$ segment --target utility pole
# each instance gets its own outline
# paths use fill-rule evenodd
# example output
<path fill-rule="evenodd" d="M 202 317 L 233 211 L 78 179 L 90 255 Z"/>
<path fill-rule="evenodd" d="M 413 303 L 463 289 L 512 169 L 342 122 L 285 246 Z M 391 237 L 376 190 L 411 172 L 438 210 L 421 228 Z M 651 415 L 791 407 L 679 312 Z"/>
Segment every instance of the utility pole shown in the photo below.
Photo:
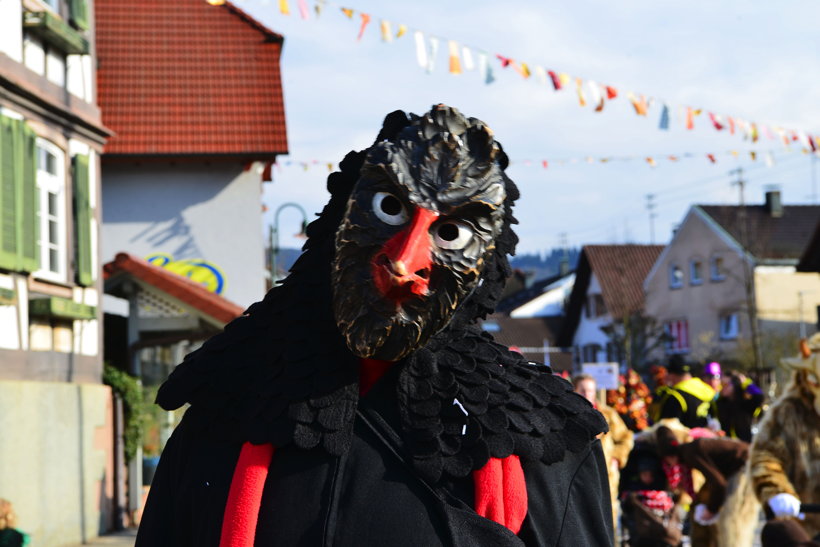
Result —
<path fill-rule="evenodd" d="M 650 243 L 653 244 L 655 243 L 654 227 L 654 220 L 657 216 L 656 212 L 655 214 L 656 205 L 654 201 L 656 195 L 651 193 L 646 195 L 647 204 L 646 207 L 648 211 L 649 215 L 650 231 Z"/>
<path fill-rule="evenodd" d="M 762 368 L 762 360 L 754 278 L 754 265 L 755 258 L 749 247 L 750 243 L 748 235 L 748 222 L 744 192 L 746 182 L 743 178 L 743 169 L 739 167 L 729 172 L 730 175 L 736 175 L 737 179 L 731 184 L 739 187 L 739 206 L 737 216 L 740 242 L 743 252 L 741 259 L 744 275 L 743 281 L 746 300 L 747 314 L 749 320 L 754 366 L 755 370 Z"/>

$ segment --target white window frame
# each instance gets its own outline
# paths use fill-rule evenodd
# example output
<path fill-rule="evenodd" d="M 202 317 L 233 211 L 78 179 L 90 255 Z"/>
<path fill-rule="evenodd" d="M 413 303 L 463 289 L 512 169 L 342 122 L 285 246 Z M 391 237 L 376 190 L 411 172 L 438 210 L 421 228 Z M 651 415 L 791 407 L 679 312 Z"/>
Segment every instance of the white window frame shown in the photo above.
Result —
<path fill-rule="evenodd" d="M 38 217 L 40 233 L 38 244 L 41 268 L 33 275 L 42 279 L 62 283 L 67 283 L 67 264 L 68 260 L 67 225 L 66 184 L 65 152 L 54 144 L 38 137 L 36 141 L 37 151 L 37 183 L 39 204 Z M 55 157 L 55 173 L 51 173 L 40 168 L 41 151 L 51 154 Z M 56 207 L 53 215 L 49 213 L 49 194 L 55 195 Z M 50 224 L 53 220 L 56 224 L 56 241 L 52 242 L 50 236 Z M 51 250 L 56 251 L 56 269 L 51 269 Z"/>
<path fill-rule="evenodd" d="M 689 269 L 689 281 L 690 285 L 701 285 L 703 282 L 703 261 L 698 258 L 694 258 L 690 260 Z"/>
<path fill-rule="evenodd" d="M 725 280 L 726 278 L 723 262 L 723 257 L 719 255 L 715 255 L 710 258 L 709 264 L 710 276 L 710 281 L 717 282 Z M 720 264 L 717 264 L 719 260 Z"/>
<path fill-rule="evenodd" d="M 682 268 L 676 263 L 672 263 L 669 267 L 669 288 L 674 289 L 682 288 L 684 284 L 684 273 Z M 676 271 L 680 273 L 679 278 L 676 274 Z"/>
<path fill-rule="evenodd" d="M 739 334 L 739 314 L 736 312 L 732 312 L 721 314 L 719 318 L 719 336 L 720 340 L 734 340 L 738 338 Z"/>

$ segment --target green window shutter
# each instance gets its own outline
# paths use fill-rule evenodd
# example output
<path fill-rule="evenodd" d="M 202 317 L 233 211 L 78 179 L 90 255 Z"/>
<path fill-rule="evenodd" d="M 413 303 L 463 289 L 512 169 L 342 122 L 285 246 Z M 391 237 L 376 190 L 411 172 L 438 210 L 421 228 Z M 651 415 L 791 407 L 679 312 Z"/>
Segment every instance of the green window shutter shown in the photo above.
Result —
<path fill-rule="evenodd" d="M 18 179 L 20 186 L 18 208 L 18 231 L 19 265 L 22 270 L 32 272 L 39 269 L 39 221 L 38 217 L 39 201 L 39 194 L 36 181 L 37 171 L 37 157 L 36 136 L 32 129 L 25 123 L 19 122 L 21 127 L 20 136 L 19 160 L 20 175 Z"/>
<path fill-rule="evenodd" d="M 17 120 L 4 116 L 0 116 L 0 267 L 7 269 L 14 270 L 18 269 L 18 185 L 16 181 L 17 175 L 15 152 L 19 124 Z"/>
<path fill-rule="evenodd" d="M 92 213 L 89 200 L 90 185 L 89 166 L 89 155 L 77 155 L 73 156 L 73 180 L 74 184 L 73 195 L 75 246 L 75 268 L 78 285 L 88 286 L 93 283 L 92 266 L 91 231 Z"/>
<path fill-rule="evenodd" d="M 70 0 L 70 19 L 77 28 L 84 30 L 88 30 L 89 26 L 88 7 L 87 0 Z"/>

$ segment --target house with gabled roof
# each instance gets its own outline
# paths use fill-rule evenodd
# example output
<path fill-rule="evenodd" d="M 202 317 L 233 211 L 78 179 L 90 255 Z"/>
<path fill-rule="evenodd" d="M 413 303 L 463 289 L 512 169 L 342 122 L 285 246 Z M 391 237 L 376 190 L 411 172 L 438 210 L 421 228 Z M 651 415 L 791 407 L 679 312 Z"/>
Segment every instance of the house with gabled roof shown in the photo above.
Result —
<path fill-rule="evenodd" d="M 116 526 L 115 488 L 116 462 L 114 397 L 110 388 L 103 384 L 102 317 L 102 284 L 99 259 L 100 191 L 100 153 L 111 132 L 102 122 L 96 91 L 93 0 L 0 0 L 0 429 L 0 495 L 13 503 L 20 518 L 18 526 L 31 535 L 33 545 L 79 544 Z"/>
<path fill-rule="evenodd" d="M 134 3 L 115 0 L 99 0 L 96 11 L 98 59 L 99 100 L 104 122 L 116 133 L 107 143 L 102 157 L 103 263 L 112 260 L 123 251 L 147 260 L 198 281 L 217 294 L 245 307 L 264 296 L 266 285 L 265 248 L 260 184 L 278 155 L 287 153 L 288 149 L 280 67 L 283 38 L 228 1 L 216 6 L 202 0 L 147 0 Z"/>
<path fill-rule="evenodd" d="M 752 326 L 756 326 L 761 336 L 799 336 L 801 319 L 814 324 L 817 320 L 806 319 L 820 306 L 820 276 L 797 271 L 798 262 L 805 252 L 820 220 L 820 205 L 782 205 L 780 191 L 766 192 L 765 203 L 756 205 L 693 205 L 644 282 L 647 312 L 665 325 L 669 338 L 665 348 L 665 355 L 680 354 L 694 362 L 714 358 L 737 359 L 742 347 L 752 343 Z"/>
<path fill-rule="evenodd" d="M 623 357 L 604 329 L 644 309 L 643 280 L 665 247 L 661 245 L 626 244 L 622 245 L 586 245 L 582 248 L 575 274 L 575 281 L 566 309 L 566 317 L 557 342 L 561 347 L 573 347 L 577 364 L 603 362 L 620 362 Z"/>

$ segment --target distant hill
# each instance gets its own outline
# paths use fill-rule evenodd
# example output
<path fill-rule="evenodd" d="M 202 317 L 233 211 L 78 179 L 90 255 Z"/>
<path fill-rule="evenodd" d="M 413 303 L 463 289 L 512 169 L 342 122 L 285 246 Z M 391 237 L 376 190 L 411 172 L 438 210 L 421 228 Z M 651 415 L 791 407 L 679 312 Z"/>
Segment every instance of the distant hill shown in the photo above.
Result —
<path fill-rule="evenodd" d="M 534 282 L 546 278 L 551 277 L 558 274 L 560 270 L 560 264 L 566 253 L 570 270 L 575 269 L 580 252 L 578 248 L 571 248 L 567 250 L 561 249 L 553 249 L 547 254 L 523 254 L 515 256 L 511 260 L 511 264 L 514 269 L 518 269 L 526 273 L 532 273 Z"/>
<path fill-rule="evenodd" d="M 511 261 L 512 267 L 533 275 L 533 281 L 538 281 L 558 274 L 564 253 L 564 249 L 553 249 L 547 254 L 523 254 L 513 257 Z M 279 253 L 278 259 L 280 267 L 286 270 L 290 268 L 301 253 L 301 249 L 282 248 Z M 569 262 L 569 267 L 572 271 L 576 266 L 580 249 L 573 248 L 566 251 Z"/>

